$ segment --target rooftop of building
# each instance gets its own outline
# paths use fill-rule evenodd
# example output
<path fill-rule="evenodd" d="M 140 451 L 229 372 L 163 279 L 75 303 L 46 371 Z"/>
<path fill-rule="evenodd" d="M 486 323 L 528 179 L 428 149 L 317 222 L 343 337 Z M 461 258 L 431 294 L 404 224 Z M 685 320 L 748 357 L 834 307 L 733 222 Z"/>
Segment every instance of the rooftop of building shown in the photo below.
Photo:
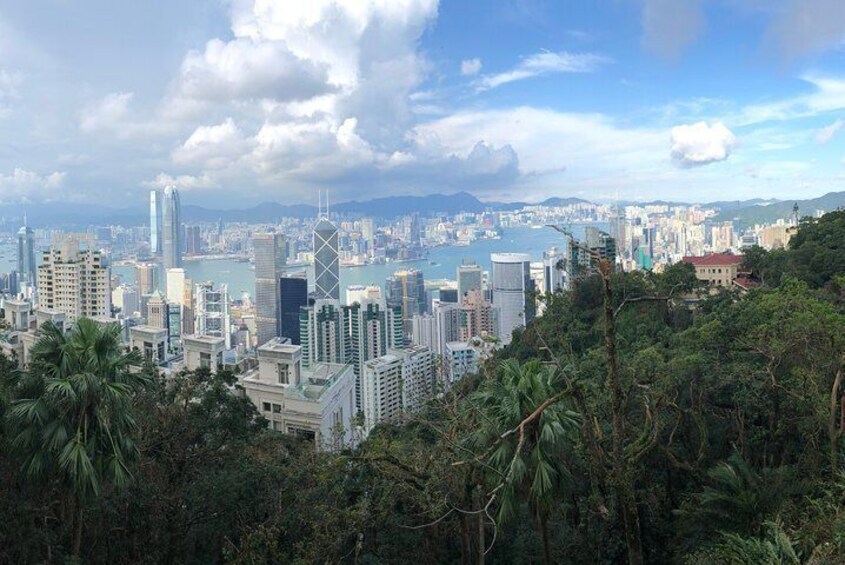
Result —
<path fill-rule="evenodd" d="M 241 382 L 253 383 L 273 387 L 283 387 L 285 396 L 294 399 L 317 402 L 336 385 L 347 378 L 351 379 L 353 374 L 353 367 L 349 364 L 318 363 L 308 368 L 302 368 L 300 375 L 300 385 L 282 385 L 259 380 L 259 367 L 254 367 L 244 374 Z"/>
<path fill-rule="evenodd" d="M 721 266 L 740 265 L 744 259 L 744 255 L 736 255 L 728 253 L 713 253 L 701 256 L 687 256 L 683 257 L 682 261 L 698 266 Z"/>
<path fill-rule="evenodd" d="M 190 341 L 199 343 L 203 343 L 211 345 L 215 345 L 224 343 L 225 341 L 224 337 L 219 337 L 207 335 L 200 335 L 186 334 L 182 336 L 183 341 Z"/>

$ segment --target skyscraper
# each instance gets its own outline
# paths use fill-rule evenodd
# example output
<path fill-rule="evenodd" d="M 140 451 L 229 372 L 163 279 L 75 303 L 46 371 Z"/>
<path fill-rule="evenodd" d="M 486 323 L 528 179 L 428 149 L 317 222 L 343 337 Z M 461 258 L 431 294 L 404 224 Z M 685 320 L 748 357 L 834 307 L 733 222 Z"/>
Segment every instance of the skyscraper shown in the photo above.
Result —
<path fill-rule="evenodd" d="M 42 263 L 39 267 L 38 285 L 39 305 L 48 309 L 64 312 L 69 322 L 73 322 L 82 317 L 111 316 L 111 306 L 110 269 L 106 265 L 100 251 L 80 250 L 79 239 L 70 236 L 43 254 Z"/>
<path fill-rule="evenodd" d="M 315 299 L 340 300 L 338 245 L 338 231 L 336 226 L 324 216 L 319 219 L 313 231 L 314 257 L 315 281 Z"/>
<path fill-rule="evenodd" d="M 405 328 L 405 332 L 409 335 L 411 331 L 411 321 L 415 315 L 426 313 L 426 298 L 423 274 L 420 270 L 404 270 L 397 272 L 386 280 L 386 298 L 388 306 L 401 307 Z"/>
<path fill-rule="evenodd" d="M 194 334 L 199 335 L 205 335 L 223 338 L 226 349 L 231 349 L 231 341 L 229 299 L 227 284 L 222 284 L 216 290 L 211 282 L 196 284 L 195 301 L 195 307 Z"/>
<path fill-rule="evenodd" d="M 279 282 L 279 337 L 289 338 L 292 345 L 300 345 L 300 309 L 308 305 L 307 279 L 303 277 L 280 277 Z"/>
<path fill-rule="evenodd" d="M 37 266 L 35 260 L 34 237 L 34 231 L 28 226 L 24 215 L 24 224 L 17 233 L 18 243 L 17 269 L 18 275 L 18 282 L 20 286 L 27 285 L 34 286 L 36 281 L 36 276 Z"/>
<path fill-rule="evenodd" d="M 302 362 L 303 366 L 309 367 L 317 363 L 328 363 L 347 364 L 351 358 L 349 334 L 348 309 L 341 306 L 340 301 L 320 299 L 315 301 L 314 305 L 306 307 L 300 309 L 300 336 L 302 351 Z"/>
<path fill-rule="evenodd" d="M 513 330 L 524 325 L 534 317 L 535 307 L 532 293 L 534 285 L 530 275 L 530 255 L 523 253 L 495 253 L 491 255 L 492 267 L 492 291 L 493 305 L 499 309 L 499 316 L 500 336 L 502 343 L 507 344 L 511 342 Z"/>
<path fill-rule="evenodd" d="M 158 190 L 150 190 L 150 252 L 154 255 L 161 253 L 161 241 L 162 231 L 161 220 L 162 216 L 161 201 L 161 195 Z"/>
<path fill-rule="evenodd" d="M 164 189 L 164 195 L 162 203 L 162 235 L 161 240 L 163 269 L 168 269 L 180 267 L 182 262 L 182 245 L 183 233 L 181 225 L 181 208 L 179 195 L 177 189 L 171 185 Z"/>
<path fill-rule="evenodd" d="M 401 310 L 397 308 L 387 308 L 384 301 L 364 298 L 345 308 L 350 329 L 349 334 L 351 359 L 356 377 L 356 403 L 360 410 L 362 406 L 362 382 L 361 377 L 364 363 L 369 360 L 383 355 L 391 348 L 401 347 L 404 343 L 401 314 Z"/>
<path fill-rule="evenodd" d="M 135 268 L 136 284 L 140 296 L 151 295 L 158 287 L 159 276 L 158 271 L 158 265 L 151 263 L 138 263 Z"/>
<path fill-rule="evenodd" d="M 285 238 L 282 234 L 272 233 L 254 234 L 253 241 L 255 260 L 255 294 L 257 337 L 257 346 L 259 347 L 279 335 L 280 327 L 279 296 L 279 282 L 286 264 L 286 243 Z"/>
<path fill-rule="evenodd" d="M 457 267 L 458 295 L 458 299 L 461 304 L 469 291 L 482 291 L 482 271 L 480 266 L 475 264 L 466 264 L 466 263 Z"/>

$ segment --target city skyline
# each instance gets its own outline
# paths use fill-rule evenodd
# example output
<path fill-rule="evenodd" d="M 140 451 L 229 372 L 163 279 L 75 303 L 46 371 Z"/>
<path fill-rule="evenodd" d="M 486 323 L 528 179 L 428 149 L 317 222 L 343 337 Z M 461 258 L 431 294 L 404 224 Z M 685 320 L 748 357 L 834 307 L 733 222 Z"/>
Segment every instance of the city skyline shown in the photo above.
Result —
<path fill-rule="evenodd" d="M 313 203 L 317 190 L 331 189 L 335 199 L 466 190 L 485 200 L 523 199 L 535 202 L 549 196 L 575 196 L 595 200 L 690 199 L 807 198 L 840 188 L 843 179 L 840 116 L 845 104 L 841 46 L 845 31 L 844 12 L 828 0 L 737 1 L 655 0 L 567 6 L 534 0 L 498 3 L 491 10 L 474 3 L 404 0 L 393 3 L 320 1 L 277 9 L 267 0 L 197 5 L 186 0 L 171 2 L 165 14 L 153 6 L 131 6 L 91 1 L 72 6 L 43 0 L 0 7 L 0 129 L 15 142 L 0 154 L 0 197 L 8 203 L 71 202 L 115 205 L 142 200 L 149 190 L 173 184 L 192 201 L 217 206 L 268 201 Z M 491 46 L 489 36 L 506 38 Z"/>

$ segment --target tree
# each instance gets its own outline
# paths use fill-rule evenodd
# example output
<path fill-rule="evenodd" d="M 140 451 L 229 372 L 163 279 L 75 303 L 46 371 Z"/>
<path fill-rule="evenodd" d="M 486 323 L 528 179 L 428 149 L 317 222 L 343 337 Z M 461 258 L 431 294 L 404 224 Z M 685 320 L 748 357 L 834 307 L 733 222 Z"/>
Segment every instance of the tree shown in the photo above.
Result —
<path fill-rule="evenodd" d="M 129 484 L 131 476 L 130 466 L 139 453 L 134 440 L 136 425 L 132 409 L 132 395 L 147 384 L 147 377 L 142 373 L 132 372 L 131 367 L 141 364 L 138 352 L 124 352 L 120 337 L 120 327 L 116 324 L 104 327 L 83 317 L 67 335 L 50 322 L 41 327 L 41 336 L 32 348 L 32 366 L 23 396 L 14 401 L 8 414 L 13 448 L 21 456 L 21 469 L 30 479 L 46 478 L 58 480 L 73 512 L 73 554 L 80 557 L 84 520 L 83 511 L 85 502 L 100 496 L 106 487 L 121 489 Z"/>
<path fill-rule="evenodd" d="M 568 409 L 564 401 L 547 404 L 549 400 L 560 396 L 563 385 L 556 368 L 533 361 L 523 364 L 511 359 L 503 363 L 497 376 L 484 382 L 476 393 L 472 394 L 469 400 L 477 405 L 482 413 L 477 430 L 470 438 L 469 444 L 472 449 L 490 449 L 489 464 L 496 471 L 489 476 L 494 482 L 502 484 L 498 516 L 504 523 L 515 518 L 521 501 L 527 500 L 542 540 L 545 564 L 552 563 L 548 526 L 548 520 L 568 474 L 564 462 L 567 451 L 571 448 L 579 422 L 578 413 Z M 528 417 L 538 410 L 542 408 L 542 414 L 517 433 L 503 438 L 503 434 L 518 427 Z"/>

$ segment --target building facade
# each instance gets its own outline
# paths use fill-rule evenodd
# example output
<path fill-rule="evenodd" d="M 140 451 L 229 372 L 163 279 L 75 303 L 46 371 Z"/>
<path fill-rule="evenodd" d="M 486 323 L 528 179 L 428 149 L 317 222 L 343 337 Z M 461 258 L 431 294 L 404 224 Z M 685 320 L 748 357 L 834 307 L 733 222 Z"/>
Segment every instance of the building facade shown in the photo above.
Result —
<path fill-rule="evenodd" d="M 172 186 L 165 187 L 162 201 L 161 230 L 162 263 L 164 270 L 181 267 L 182 263 L 183 239 L 183 231 L 181 221 L 181 205 L 178 190 Z"/>
<path fill-rule="evenodd" d="M 492 304 L 498 308 L 499 314 L 499 327 L 501 342 L 506 345 L 511 342 L 513 330 L 526 324 L 533 319 L 535 311 L 535 304 L 533 294 L 534 286 L 530 274 L 530 255 L 523 253 L 495 253 L 491 255 L 492 267 Z"/>
<path fill-rule="evenodd" d="M 80 250 L 78 240 L 70 237 L 63 241 L 59 247 L 54 247 L 43 253 L 42 262 L 38 269 L 38 288 L 39 304 L 45 308 L 64 312 L 71 323 L 82 317 L 111 316 L 111 306 L 110 271 L 100 251 L 90 250 Z"/>
<path fill-rule="evenodd" d="M 339 247 L 338 240 L 338 228 L 324 216 L 314 226 L 313 235 L 315 282 L 315 299 L 321 299 L 340 300 L 339 262 L 338 251 Z"/>
<path fill-rule="evenodd" d="M 254 234 L 253 242 L 255 258 L 255 298 L 257 333 L 257 347 L 280 335 L 279 290 L 279 282 L 286 264 L 287 251 L 286 238 L 281 234 L 273 233 Z"/>

